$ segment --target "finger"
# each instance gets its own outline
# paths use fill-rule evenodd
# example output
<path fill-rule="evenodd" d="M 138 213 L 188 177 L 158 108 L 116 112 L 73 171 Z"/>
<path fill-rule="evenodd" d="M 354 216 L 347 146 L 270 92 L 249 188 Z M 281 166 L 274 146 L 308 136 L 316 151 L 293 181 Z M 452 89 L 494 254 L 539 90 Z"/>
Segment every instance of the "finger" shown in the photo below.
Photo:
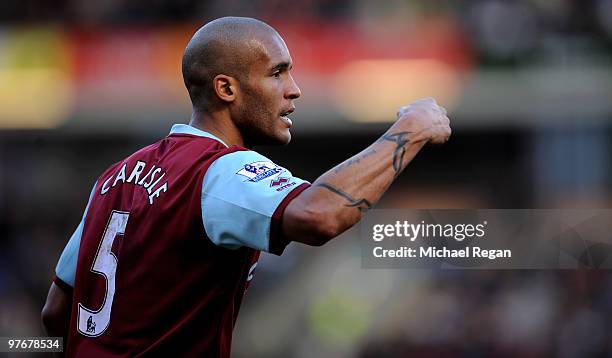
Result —
<path fill-rule="evenodd" d="M 445 138 L 441 137 L 438 137 L 431 141 L 433 142 L 430 143 L 435 144 L 444 144 L 445 142 Z"/>

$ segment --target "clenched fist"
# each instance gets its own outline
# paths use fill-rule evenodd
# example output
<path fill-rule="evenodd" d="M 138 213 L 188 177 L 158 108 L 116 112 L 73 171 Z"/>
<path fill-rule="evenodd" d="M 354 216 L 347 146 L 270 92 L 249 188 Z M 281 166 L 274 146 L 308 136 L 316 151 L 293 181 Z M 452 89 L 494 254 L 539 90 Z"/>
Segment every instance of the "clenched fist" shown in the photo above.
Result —
<path fill-rule="evenodd" d="M 451 135 L 450 122 L 445 109 L 437 104 L 433 98 L 424 98 L 416 101 L 400 108 L 397 113 L 397 123 L 407 130 L 413 133 L 411 137 L 411 142 L 417 142 L 424 141 L 436 144 L 445 143 Z"/>

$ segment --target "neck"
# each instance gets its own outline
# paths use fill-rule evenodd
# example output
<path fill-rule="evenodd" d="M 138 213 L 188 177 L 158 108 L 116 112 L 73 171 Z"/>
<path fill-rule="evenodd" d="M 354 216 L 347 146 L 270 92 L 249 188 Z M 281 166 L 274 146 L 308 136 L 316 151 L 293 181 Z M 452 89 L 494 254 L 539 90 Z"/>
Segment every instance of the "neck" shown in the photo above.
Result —
<path fill-rule="evenodd" d="M 223 111 L 212 113 L 207 113 L 199 112 L 194 110 L 191 117 L 189 125 L 212 134 L 219 138 L 229 146 L 236 145 L 241 146 L 245 145 L 244 140 L 239 130 L 230 118 L 227 112 Z"/>

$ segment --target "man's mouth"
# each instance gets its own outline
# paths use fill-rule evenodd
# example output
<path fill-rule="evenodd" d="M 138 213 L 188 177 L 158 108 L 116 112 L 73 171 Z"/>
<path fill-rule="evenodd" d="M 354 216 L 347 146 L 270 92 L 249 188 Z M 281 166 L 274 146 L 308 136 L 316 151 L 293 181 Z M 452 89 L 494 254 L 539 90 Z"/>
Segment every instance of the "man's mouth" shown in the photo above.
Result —
<path fill-rule="evenodd" d="M 296 109 L 293 107 L 280 113 L 280 117 L 283 122 L 289 127 L 291 127 L 292 126 L 292 122 L 290 118 L 287 116 L 293 112 Z"/>
<path fill-rule="evenodd" d="M 280 113 L 281 118 L 282 117 L 285 117 L 294 112 L 295 108 L 296 107 L 292 107 Z"/>

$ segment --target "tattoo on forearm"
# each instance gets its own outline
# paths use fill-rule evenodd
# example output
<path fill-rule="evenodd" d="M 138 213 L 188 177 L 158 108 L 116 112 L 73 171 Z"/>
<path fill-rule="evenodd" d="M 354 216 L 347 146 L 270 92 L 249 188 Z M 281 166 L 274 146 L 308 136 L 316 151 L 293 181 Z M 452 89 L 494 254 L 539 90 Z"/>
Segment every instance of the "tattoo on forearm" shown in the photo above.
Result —
<path fill-rule="evenodd" d="M 413 132 L 400 132 L 392 134 L 385 134 L 382 138 L 382 140 L 390 141 L 395 143 L 396 147 L 393 156 L 393 167 L 396 173 L 396 176 L 400 174 L 404 164 L 404 156 L 406 152 L 405 145 L 411 141 L 406 137 Z"/>
<path fill-rule="evenodd" d="M 362 154 L 351 158 L 340 164 L 335 168 L 334 169 L 334 173 L 338 173 L 342 171 L 344 169 L 355 164 L 361 163 L 359 162 L 363 159 L 377 152 L 374 149 L 370 149 L 368 150 Z"/>
<path fill-rule="evenodd" d="M 353 197 L 337 188 L 329 184 L 325 183 L 321 183 L 316 185 L 326 189 L 346 199 L 350 203 L 345 205 L 347 207 L 356 207 L 359 211 L 364 212 L 372 208 L 372 204 L 368 200 L 364 198 L 358 199 L 353 198 Z"/>

